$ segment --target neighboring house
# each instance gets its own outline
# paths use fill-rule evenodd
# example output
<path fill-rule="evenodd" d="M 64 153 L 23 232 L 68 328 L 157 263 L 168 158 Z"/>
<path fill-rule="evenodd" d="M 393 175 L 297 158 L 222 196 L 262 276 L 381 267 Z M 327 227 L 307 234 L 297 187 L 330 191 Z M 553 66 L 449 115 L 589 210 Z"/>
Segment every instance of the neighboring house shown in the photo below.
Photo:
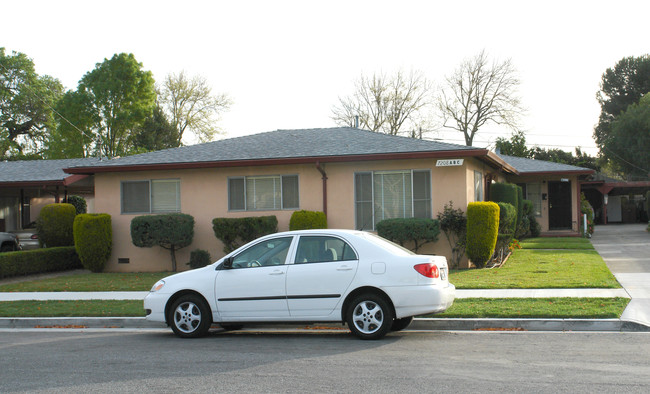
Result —
<path fill-rule="evenodd" d="M 90 212 L 92 212 L 94 189 L 93 177 L 89 175 L 73 175 L 65 173 L 62 169 L 80 165 L 93 165 L 99 160 L 92 158 L 82 159 L 12 161 L 0 162 L 0 231 L 13 231 L 22 229 L 37 218 L 42 207 L 47 204 L 62 201 L 68 195 L 80 195 L 86 199 Z"/>
<path fill-rule="evenodd" d="M 650 191 L 650 181 L 624 181 L 608 177 L 601 174 L 596 174 L 593 178 L 586 182 L 582 185 L 584 193 L 595 211 L 595 222 L 599 224 L 616 223 L 625 223 L 648 222 L 648 212 L 645 211 L 644 204 L 648 191 Z"/>
<path fill-rule="evenodd" d="M 157 271 L 170 269 L 170 254 L 161 248 L 143 249 L 133 246 L 130 236 L 130 221 L 138 215 L 168 212 L 181 212 L 192 215 L 196 221 L 194 243 L 176 254 L 180 262 L 189 261 L 190 251 L 198 248 L 208 250 L 215 260 L 223 255 L 221 243 L 215 237 L 212 228 L 212 218 L 274 215 L 278 218 L 280 231 L 288 230 L 291 213 L 300 209 L 326 212 L 329 228 L 374 230 L 376 223 L 385 218 L 402 217 L 435 217 L 449 201 L 463 210 L 469 202 L 486 199 L 487 185 L 493 181 L 526 182 L 528 195 L 533 197 L 534 182 L 541 182 L 539 194 L 542 200 L 550 183 L 561 182 L 565 172 L 571 189 L 567 192 L 561 187 L 563 197 L 571 196 L 567 228 L 577 232 L 576 192 L 578 177 L 586 173 L 585 169 L 573 170 L 562 167 L 561 176 L 548 171 L 527 173 L 527 168 L 513 158 L 502 157 L 485 149 L 388 135 L 350 128 L 282 130 L 73 166 L 64 171 L 76 175 L 95 175 L 95 211 L 111 214 L 113 226 L 113 252 L 107 266 L 107 271 Z M 424 252 L 447 255 L 450 249 L 446 241 L 428 245 Z M 542 213 L 546 203 L 540 202 Z"/>
<path fill-rule="evenodd" d="M 543 233 L 562 231 L 575 233 L 579 232 L 581 183 L 589 176 L 596 172 L 592 169 L 551 162 L 510 156 L 500 155 L 501 158 L 515 169 L 518 174 L 505 176 L 508 181 L 522 186 L 524 198 L 533 202 L 534 212 Z"/>

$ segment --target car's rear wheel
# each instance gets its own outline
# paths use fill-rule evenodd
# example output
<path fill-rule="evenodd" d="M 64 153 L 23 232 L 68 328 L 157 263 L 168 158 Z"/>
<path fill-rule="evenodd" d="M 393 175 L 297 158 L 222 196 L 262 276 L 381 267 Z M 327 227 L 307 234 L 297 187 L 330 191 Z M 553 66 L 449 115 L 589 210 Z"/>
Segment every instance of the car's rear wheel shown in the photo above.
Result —
<path fill-rule="evenodd" d="M 205 301 L 199 296 L 193 294 L 189 294 L 179 297 L 173 304 L 170 310 L 170 317 L 168 320 L 173 331 L 178 336 L 184 338 L 194 338 L 204 336 L 208 331 L 211 325 L 211 321 L 210 310 Z"/>
<path fill-rule="evenodd" d="M 394 320 L 391 327 L 391 331 L 400 331 L 406 329 L 410 324 L 413 320 L 413 316 Z"/>
<path fill-rule="evenodd" d="M 346 321 L 351 332 L 356 336 L 362 339 L 379 339 L 386 335 L 389 331 L 393 322 L 393 314 L 389 305 L 384 298 L 376 294 L 371 293 L 367 293 L 354 298 L 346 314 Z"/>

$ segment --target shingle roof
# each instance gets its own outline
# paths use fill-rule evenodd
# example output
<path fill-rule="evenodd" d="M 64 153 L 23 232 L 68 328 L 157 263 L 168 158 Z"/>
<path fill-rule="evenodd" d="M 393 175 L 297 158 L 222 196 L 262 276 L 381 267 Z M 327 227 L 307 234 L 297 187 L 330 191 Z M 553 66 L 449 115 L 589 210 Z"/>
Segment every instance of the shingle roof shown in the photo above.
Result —
<path fill-rule="evenodd" d="M 591 169 L 541 160 L 536 160 L 499 154 L 498 154 L 504 161 L 516 169 L 522 175 L 529 173 L 546 173 L 550 172 L 567 173 L 591 173 L 595 171 Z"/>
<path fill-rule="evenodd" d="M 390 135 L 346 127 L 334 128 L 286 130 L 281 130 L 227 139 L 184 147 L 175 148 L 108 160 L 87 165 L 91 167 L 131 166 L 165 164 L 218 162 L 275 159 L 289 159 L 400 153 L 458 151 L 478 151 L 478 148 L 427 140 L 422 140 Z"/>
<path fill-rule="evenodd" d="M 69 176 L 71 176 L 63 171 L 64 168 L 80 166 L 94 165 L 100 161 L 95 158 L 82 158 L 80 159 L 40 160 L 16 161 L 8 161 L 0 162 L 0 183 L 37 182 L 61 182 Z"/>

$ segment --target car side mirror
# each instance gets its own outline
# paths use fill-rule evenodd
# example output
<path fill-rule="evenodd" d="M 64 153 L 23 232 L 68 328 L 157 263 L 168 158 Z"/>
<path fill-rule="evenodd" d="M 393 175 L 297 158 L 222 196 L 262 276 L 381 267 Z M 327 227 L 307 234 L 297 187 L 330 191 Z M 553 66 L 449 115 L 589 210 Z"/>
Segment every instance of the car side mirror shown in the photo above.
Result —
<path fill-rule="evenodd" d="M 226 269 L 231 269 L 232 267 L 233 261 L 233 257 L 229 257 L 225 259 L 223 263 L 223 267 Z"/>

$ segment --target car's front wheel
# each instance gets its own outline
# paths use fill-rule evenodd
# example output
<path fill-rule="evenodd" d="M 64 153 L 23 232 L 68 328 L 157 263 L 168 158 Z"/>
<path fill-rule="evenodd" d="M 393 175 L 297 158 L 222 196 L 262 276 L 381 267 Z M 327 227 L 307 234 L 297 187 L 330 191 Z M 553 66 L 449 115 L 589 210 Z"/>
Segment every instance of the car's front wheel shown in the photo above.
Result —
<path fill-rule="evenodd" d="M 210 310 L 205 301 L 199 296 L 193 294 L 190 294 L 179 297 L 173 304 L 170 310 L 171 317 L 168 320 L 174 333 L 179 337 L 190 338 L 202 337 L 207 333 L 211 325 L 211 321 Z"/>
<path fill-rule="evenodd" d="M 368 293 L 356 297 L 351 303 L 346 315 L 346 321 L 351 332 L 356 336 L 362 339 L 379 339 L 386 335 L 391 329 L 393 322 L 393 314 L 389 305 L 384 298 L 376 294 Z"/>

